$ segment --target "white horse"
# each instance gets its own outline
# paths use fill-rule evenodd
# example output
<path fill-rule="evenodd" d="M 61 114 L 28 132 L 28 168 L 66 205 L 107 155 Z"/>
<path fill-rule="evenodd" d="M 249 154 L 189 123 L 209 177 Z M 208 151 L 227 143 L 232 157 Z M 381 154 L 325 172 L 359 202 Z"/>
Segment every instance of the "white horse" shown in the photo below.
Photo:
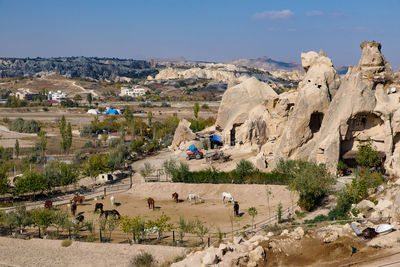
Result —
<path fill-rule="evenodd" d="M 115 201 L 115 200 L 114 196 L 111 196 L 110 199 L 111 205 L 113 208 Z"/>
<path fill-rule="evenodd" d="M 143 239 L 145 235 L 147 239 L 149 239 L 151 234 L 156 234 L 156 232 L 159 238 L 161 234 L 160 232 L 160 228 L 156 226 L 155 226 L 151 228 L 147 228 L 142 231 L 141 235 L 142 239 Z"/>
<path fill-rule="evenodd" d="M 191 203 L 193 199 L 194 200 L 196 204 L 197 200 L 200 200 L 200 198 L 198 194 L 189 194 L 187 198 L 190 203 Z"/>
<path fill-rule="evenodd" d="M 225 199 L 227 199 L 228 203 L 231 202 L 233 203 L 234 201 L 234 199 L 231 193 L 223 192 L 222 194 L 222 198 L 224 205 L 225 203 Z"/>

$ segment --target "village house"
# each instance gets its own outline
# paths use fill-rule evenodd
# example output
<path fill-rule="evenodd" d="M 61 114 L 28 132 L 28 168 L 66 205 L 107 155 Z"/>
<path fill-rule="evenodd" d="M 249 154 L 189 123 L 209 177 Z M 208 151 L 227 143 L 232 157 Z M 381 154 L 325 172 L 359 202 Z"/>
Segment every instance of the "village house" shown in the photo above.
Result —
<path fill-rule="evenodd" d="M 65 99 L 67 96 L 63 91 L 59 90 L 57 91 L 50 91 L 48 94 L 48 100 L 54 100 L 59 101 Z"/>
<path fill-rule="evenodd" d="M 147 90 L 147 89 L 142 87 L 136 86 L 131 88 L 127 87 L 122 87 L 121 90 L 120 96 L 141 97 L 140 96 L 146 95 L 145 94 Z"/>

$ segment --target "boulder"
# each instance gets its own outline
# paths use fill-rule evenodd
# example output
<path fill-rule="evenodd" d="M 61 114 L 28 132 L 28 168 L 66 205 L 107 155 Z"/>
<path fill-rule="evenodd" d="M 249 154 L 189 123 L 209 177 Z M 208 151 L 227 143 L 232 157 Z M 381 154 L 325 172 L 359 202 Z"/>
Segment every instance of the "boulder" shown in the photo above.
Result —
<path fill-rule="evenodd" d="M 211 252 L 207 252 L 205 256 L 202 259 L 202 263 L 206 265 L 207 266 L 218 263 L 218 258 L 216 254 L 217 253 Z"/>
<path fill-rule="evenodd" d="M 302 227 L 298 227 L 290 234 L 294 239 L 298 240 L 302 239 L 304 235 L 304 231 Z"/>
<path fill-rule="evenodd" d="M 266 254 L 264 248 L 260 246 L 259 246 L 253 250 L 249 252 L 249 256 L 250 260 L 254 262 L 258 262 L 259 260 L 264 259 Z"/>
<path fill-rule="evenodd" d="M 281 234 L 281 236 L 284 235 L 289 235 L 289 230 L 288 229 L 284 229 Z"/>
<path fill-rule="evenodd" d="M 384 200 L 380 200 L 376 206 L 375 209 L 379 211 L 383 211 L 384 210 L 392 207 L 393 206 L 393 202 L 392 201 L 383 199 Z"/>
<path fill-rule="evenodd" d="M 182 119 L 179 123 L 177 128 L 175 131 L 173 140 L 171 145 L 171 149 L 175 150 L 176 149 L 184 142 L 191 141 L 196 139 L 196 134 L 194 134 L 190 128 L 191 123 L 188 121 L 184 119 Z"/>
<path fill-rule="evenodd" d="M 243 238 L 241 237 L 235 237 L 233 238 L 233 242 L 236 246 L 237 245 L 241 243 L 244 242 Z"/>
<path fill-rule="evenodd" d="M 364 210 L 367 211 L 373 210 L 375 208 L 375 204 L 372 202 L 368 200 L 365 199 L 363 200 L 357 204 L 358 209 Z"/>

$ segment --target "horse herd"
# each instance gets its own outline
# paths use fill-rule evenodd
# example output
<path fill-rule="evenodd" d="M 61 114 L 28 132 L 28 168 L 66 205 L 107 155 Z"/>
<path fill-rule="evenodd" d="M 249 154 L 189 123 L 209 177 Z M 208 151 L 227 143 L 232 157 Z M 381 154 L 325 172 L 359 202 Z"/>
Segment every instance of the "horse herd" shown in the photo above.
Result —
<path fill-rule="evenodd" d="M 68 205 L 70 208 L 71 214 L 75 219 L 78 223 L 83 222 L 84 218 L 83 212 L 76 214 L 77 208 L 77 203 L 82 204 L 86 197 L 75 195 L 70 201 Z M 106 220 L 111 216 L 116 219 L 120 219 L 120 213 L 116 209 L 108 210 L 104 210 L 104 204 L 96 202 L 94 212 L 96 213 L 100 210 L 100 217 L 104 216 Z M 222 195 L 222 200 L 225 205 L 225 201 L 229 202 L 234 203 L 234 210 L 236 216 L 238 214 L 239 206 L 237 201 L 234 201 L 233 195 L 231 193 L 223 192 Z M 198 202 L 202 203 L 205 201 L 198 195 L 200 194 L 192 193 L 187 195 L 187 199 L 190 203 L 195 202 L 195 204 Z M 150 209 L 155 209 L 155 202 L 153 198 L 149 197 L 147 200 L 149 210 Z M 50 209 L 53 207 L 53 202 L 50 200 L 46 200 L 43 207 Z M 179 195 L 176 191 L 172 195 L 172 199 L 177 203 L 179 203 Z M 115 196 L 110 197 L 111 206 L 114 207 L 115 203 Z"/>

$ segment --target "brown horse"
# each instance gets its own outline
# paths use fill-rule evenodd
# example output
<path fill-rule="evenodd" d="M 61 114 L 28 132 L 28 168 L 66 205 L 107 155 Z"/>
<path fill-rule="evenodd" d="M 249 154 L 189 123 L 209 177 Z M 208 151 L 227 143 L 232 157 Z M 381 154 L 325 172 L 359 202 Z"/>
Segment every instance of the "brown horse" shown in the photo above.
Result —
<path fill-rule="evenodd" d="M 101 212 L 100 216 L 104 215 L 103 214 L 105 215 L 105 219 L 107 219 L 109 215 L 112 215 L 114 218 L 117 217 L 117 219 L 120 219 L 120 215 L 118 211 L 114 209 L 112 210 L 104 210 L 106 211 L 101 210 Z"/>
<path fill-rule="evenodd" d="M 71 204 L 71 212 L 72 216 L 76 217 L 75 216 L 77 208 L 77 204 L 76 203 L 72 203 L 74 204 Z"/>
<path fill-rule="evenodd" d="M 44 207 L 49 209 L 53 208 L 52 207 L 53 202 L 50 200 L 46 200 L 44 204 Z"/>
<path fill-rule="evenodd" d="M 177 192 L 175 192 L 172 194 L 172 198 L 176 201 L 177 204 L 179 201 L 178 196 L 179 196 Z"/>
<path fill-rule="evenodd" d="M 85 199 L 85 197 L 83 196 L 74 196 L 70 202 L 70 203 L 74 203 L 75 204 L 79 202 L 81 205 L 82 203 Z"/>
<path fill-rule="evenodd" d="M 148 201 L 147 199 L 149 209 L 154 209 L 155 208 L 154 204 L 155 202 L 153 198 L 148 198 Z"/>

